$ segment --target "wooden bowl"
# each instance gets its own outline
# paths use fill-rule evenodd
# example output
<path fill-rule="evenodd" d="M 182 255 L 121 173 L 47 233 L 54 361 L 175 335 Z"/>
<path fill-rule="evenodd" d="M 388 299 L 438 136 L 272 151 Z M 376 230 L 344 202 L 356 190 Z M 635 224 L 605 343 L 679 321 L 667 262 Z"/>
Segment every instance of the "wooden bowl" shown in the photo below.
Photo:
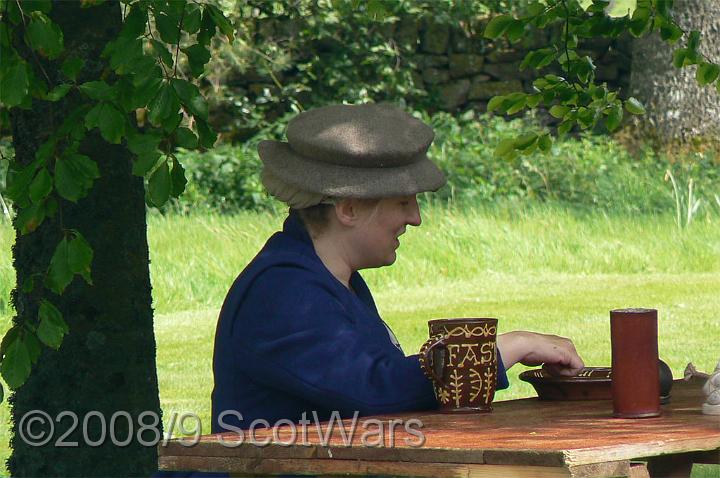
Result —
<path fill-rule="evenodd" d="M 611 399 L 611 380 L 610 375 L 611 367 L 585 367 L 576 377 L 564 377 L 552 376 L 542 369 L 529 370 L 520 374 L 518 378 L 532 384 L 541 400 L 604 400 Z"/>

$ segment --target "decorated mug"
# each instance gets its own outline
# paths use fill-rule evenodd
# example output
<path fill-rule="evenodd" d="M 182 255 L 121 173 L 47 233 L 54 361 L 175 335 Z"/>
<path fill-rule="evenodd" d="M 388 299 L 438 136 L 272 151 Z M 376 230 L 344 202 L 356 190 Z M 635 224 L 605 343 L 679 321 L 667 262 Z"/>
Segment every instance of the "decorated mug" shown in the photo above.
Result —
<path fill-rule="evenodd" d="M 497 318 L 458 318 L 456 319 L 439 319 L 428 321 L 430 338 L 423 345 L 419 353 L 421 365 L 427 377 L 432 381 L 441 412 L 449 413 L 490 412 L 497 384 L 498 364 L 496 341 L 497 337 Z"/>

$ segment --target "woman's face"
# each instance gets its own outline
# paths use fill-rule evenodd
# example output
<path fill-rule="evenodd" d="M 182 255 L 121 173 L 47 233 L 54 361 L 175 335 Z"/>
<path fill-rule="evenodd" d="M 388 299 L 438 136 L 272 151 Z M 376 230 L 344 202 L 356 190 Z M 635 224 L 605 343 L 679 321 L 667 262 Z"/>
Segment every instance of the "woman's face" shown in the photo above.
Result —
<path fill-rule="evenodd" d="M 373 268 L 393 264 L 396 259 L 396 251 L 400 244 L 398 237 L 405 232 L 407 225 L 418 226 L 422 223 L 418 204 L 415 195 L 398 197 L 386 198 L 369 204 L 360 213 L 364 216 L 359 222 L 354 235 L 355 249 L 358 251 L 356 269 Z"/>

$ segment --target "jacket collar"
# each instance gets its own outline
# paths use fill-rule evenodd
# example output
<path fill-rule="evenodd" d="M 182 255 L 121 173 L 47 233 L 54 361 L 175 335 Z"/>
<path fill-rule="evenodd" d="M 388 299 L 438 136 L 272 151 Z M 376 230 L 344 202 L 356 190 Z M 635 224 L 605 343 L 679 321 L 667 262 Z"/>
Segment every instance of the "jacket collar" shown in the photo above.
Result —
<path fill-rule="evenodd" d="M 283 232 L 293 238 L 307 245 L 314 249 L 313 243 L 305 226 L 296 211 L 291 210 L 290 213 L 283 223 Z"/>

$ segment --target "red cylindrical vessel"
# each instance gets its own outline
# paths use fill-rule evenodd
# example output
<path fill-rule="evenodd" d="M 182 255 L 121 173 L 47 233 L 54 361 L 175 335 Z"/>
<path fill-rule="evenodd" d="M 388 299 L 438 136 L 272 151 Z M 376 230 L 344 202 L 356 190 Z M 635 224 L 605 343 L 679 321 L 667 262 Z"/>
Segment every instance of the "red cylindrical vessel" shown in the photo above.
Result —
<path fill-rule="evenodd" d="M 644 418 L 660 416 L 658 357 L 658 338 L 657 309 L 630 308 L 610 311 L 612 358 L 612 372 L 611 377 L 613 405 L 613 416 L 620 418 Z"/>

